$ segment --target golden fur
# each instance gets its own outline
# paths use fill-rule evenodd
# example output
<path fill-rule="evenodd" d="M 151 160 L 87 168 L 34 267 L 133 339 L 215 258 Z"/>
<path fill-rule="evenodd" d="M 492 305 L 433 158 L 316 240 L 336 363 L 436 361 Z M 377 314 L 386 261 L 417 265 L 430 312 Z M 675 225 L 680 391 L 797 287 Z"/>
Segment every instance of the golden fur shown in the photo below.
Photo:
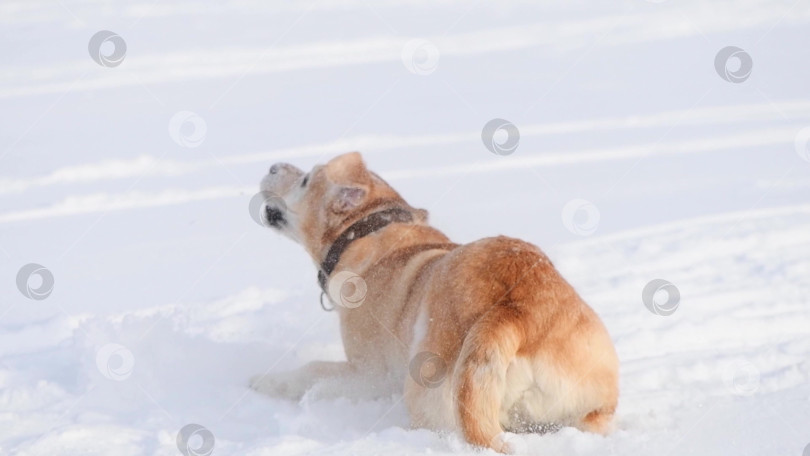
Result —
<path fill-rule="evenodd" d="M 279 231 L 301 243 L 318 266 L 337 237 L 350 226 L 367 215 L 391 207 L 405 207 L 415 215 L 414 223 L 394 223 L 351 244 L 341 257 L 335 271 L 349 271 L 363 278 L 368 292 L 358 308 L 337 307 L 347 361 L 339 363 L 317 362 L 290 373 L 255 377 L 251 385 L 260 392 L 297 399 L 318 383 L 322 395 L 362 397 L 402 388 L 413 426 L 461 432 L 470 443 L 504 452 L 512 451 L 503 431 L 532 431 L 548 425 L 574 426 L 584 431 L 608 433 L 618 400 L 618 361 L 611 339 L 597 315 L 566 282 L 539 248 L 520 240 L 500 236 L 458 246 L 427 222 L 427 212 L 410 207 L 393 188 L 366 167 L 359 153 L 349 153 L 311 170 L 304 184 L 304 173 L 291 165 L 278 164 L 262 183 L 262 190 L 284 199 L 285 222 Z M 434 383 L 425 386 L 411 362 L 417 354 L 426 352 L 436 356 L 432 373 L 427 374 Z"/>

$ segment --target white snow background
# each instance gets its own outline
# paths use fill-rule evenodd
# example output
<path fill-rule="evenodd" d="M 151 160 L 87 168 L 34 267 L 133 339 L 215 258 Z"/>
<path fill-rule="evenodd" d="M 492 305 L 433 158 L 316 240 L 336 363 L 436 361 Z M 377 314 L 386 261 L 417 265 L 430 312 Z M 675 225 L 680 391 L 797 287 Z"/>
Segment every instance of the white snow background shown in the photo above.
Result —
<path fill-rule="evenodd" d="M 2 0 L 0 8 L 0 455 L 178 455 L 177 434 L 188 423 L 203 425 L 215 438 L 214 455 L 338 455 L 473 454 L 461 437 L 411 429 L 400 395 L 364 403 L 306 397 L 299 403 L 263 397 L 246 389 L 251 374 L 290 369 L 315 359 L 341 359 L 342 349 L 335 315 L 321 311 L 314 267 L 300 248 L 253 222 L 247 207 L 270 163 L 286 160 L 306 169 L 339 153 L 357 150 L 414 205 L 430 210 L 433 224 L 461 243 L 501 233 L 539 244 L 605 321 L 621 357 L 621 395 L 616 432 L 606 438 L 566 429 L 554 434 L 517 436 L 528 455 L 809 455 L 810 426 L 810 147 L 810 0 L 521 1 L 397 0 L 196 1 Z M 517 151 L 504 157 L 489 152 L 481 140 L 482 126 L 495 117 L 511 121 L 521 132 Z M 676 311 L 670 316 L 654 315 L 642 302 L 642 288 L 655 278 L 670 281 L 681 293 Z M 102 30 L 114 31 L 126 44 L 125 60 L 104 67 L 89 56 L 90 38 Z M 31 299 L 18 289 L 17 273 L 31 262 L 46 267 L 22 286 L 37 290 L 51 273 L 55 284 L 46 299 Z M 729 45 L 744 52 L 715 68 L 716 55 Z M 744 67 L 750 55 L 753 70 L 736 82 L 726 81 Z M 110 40 L 101 46 L 102 56 L 118 50 Z"/>

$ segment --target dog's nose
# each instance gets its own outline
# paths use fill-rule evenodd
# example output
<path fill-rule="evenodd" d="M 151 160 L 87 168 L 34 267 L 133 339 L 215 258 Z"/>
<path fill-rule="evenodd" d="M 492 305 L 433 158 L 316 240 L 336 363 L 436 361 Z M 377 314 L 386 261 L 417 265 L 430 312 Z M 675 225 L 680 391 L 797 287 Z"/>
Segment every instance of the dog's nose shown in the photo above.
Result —
<path fill-rule="evenodd" d="M 270 167 L 269 172 L 271 174 L 277 174 L 281 166 L 279 165 L 281 164 L 275 164 Z"/>

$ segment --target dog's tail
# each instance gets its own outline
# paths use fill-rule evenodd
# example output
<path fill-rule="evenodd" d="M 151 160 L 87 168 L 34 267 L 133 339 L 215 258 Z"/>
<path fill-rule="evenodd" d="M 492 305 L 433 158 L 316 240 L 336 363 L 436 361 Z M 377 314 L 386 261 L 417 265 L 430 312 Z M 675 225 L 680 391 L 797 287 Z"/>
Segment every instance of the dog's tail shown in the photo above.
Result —
<path fill-rule="evenodd" d="M 501 439 L 503 431 L 500 424 L 500 416 L 501 401 L 505 386 L 507 368 L 525 339 L 517 309 L 508 305 L 501 304 L 488 309 L 471 328 L 464 340 L 454 373 L 454 388 L 460 425 L 464 435 L 470 443 L 503 452 L 509 452 L 505 442 Z"/>

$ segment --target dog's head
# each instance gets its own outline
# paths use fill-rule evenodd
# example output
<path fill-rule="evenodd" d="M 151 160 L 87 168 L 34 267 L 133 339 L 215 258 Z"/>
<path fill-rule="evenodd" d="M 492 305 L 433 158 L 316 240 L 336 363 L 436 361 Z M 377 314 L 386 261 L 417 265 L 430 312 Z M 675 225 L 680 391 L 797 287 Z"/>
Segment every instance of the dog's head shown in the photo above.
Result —
<path fill-rule="evenodd" d="M 324 165 L 317 165 L 307 173 L 292 165 L 285 163 L 277 163 L 271 166 L 268 174 L 262 179 L 260 187 L 266 198 L 261 213 L 267 225 L 304 246 L 316 262 L 322 261 L 325 252 L 339 235 L 356 221 L 373 212 L 397 206 L 411 210 L 417 223 L 426 222 L 427 212 L 411 208 L 394 189 L 380 177 L 368 170 L 360 154 L 353 152 L 336 157 Z"/>

